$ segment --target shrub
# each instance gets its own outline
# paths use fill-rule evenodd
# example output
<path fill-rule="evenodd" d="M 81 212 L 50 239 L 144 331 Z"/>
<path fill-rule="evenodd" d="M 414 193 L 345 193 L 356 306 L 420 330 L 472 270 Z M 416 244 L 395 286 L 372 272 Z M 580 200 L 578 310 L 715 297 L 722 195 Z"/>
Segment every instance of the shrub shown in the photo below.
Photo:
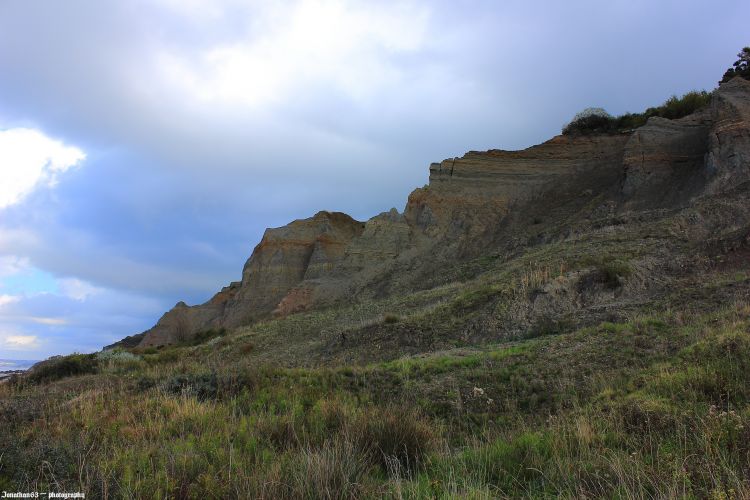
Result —
<path fill-rule="evenodd" d="M 98 360 L 104 362 L 130 362 L 137 361 L 141 359 L 139 356 L 135 355 L 130 352 L 117 349 L 107 349 L 95 354 L 97 359 Z"/>
<path fill-rule="evenodd" d="M 733 67 L 729 68 L 725 73 L 719 83 L 725 83 L 738 76 L 748 80 L 750 80 L 750 47 L 745 47 L 737 54 L 738 60 L 733 63 Z"/>
<path fill-rule="evenodd" d="M 384 323 L 389 324 L 397 323 L 400 321 L 400 317 L 398 315 L 394 314 L 385 314 L 383 320 Z"/>
<path fill-rule="evenodd" d="M 672 96 L 660 106 L 648 108 L 644 113 L 627 113 L 614 118 L 601 108 L 589 108 L 577 114 L 569 124 L 564 127 L 562 131 L 563 135 L 586 135 L 596 133 L 616 133 L 633 129 L 645 125 L 648 119 L 652 117 L 660 117 L 670 119 L 678 119 L 689 115 L 709 104 L 712 94 L 705 91 L 691 91 L 680 97 Z"/>
<path fill-rule="evenodd" d="M 171 348 L 160 351 L 156 350 L 154 354 L 144 354 L 143 359 L 149 364 L 164 364 L 174 362 L 180 359 L 180 354 L 177 349 Z"/>
<path fill-rule="evenodd" d="M 685 94 L 680 98 L 674 95 L 667 100 L 663 105 L 657 108 L 652 108 L 646 111 L 646 116 L 658 116 L 669 119 L 677 119 L 688 115 L 709 104 L 711 96 L 707 91 L 692 91 Z"/>
<path fill-rule="evenodd" d="M 197 332 L 193 337 L 185 342 L 192 346 L 202 344 L 212 339 L 222 336 L 226 333 L 226 328 L 219 328 L 217 329 L 209 329 Z"/>
<path fill-rule="evenodd" d="M 203 401 L 217 398 L 219 390 L 219 383 L 216 373 L 207 373 L 205 374 L 189 374 L 177 375 L 172 377 L 163 383 L 162 388 L 164 391 L 170 394 L 196 397 L 198 400 Z"/>
<path fill-rule="evenodd" d="M 607 260 L 597 265 L 598 280 L 610 288 L 618 288 L 621 284 L 621 279 L 629 277 L 632 272 L 630 265 L 626 262 L 621 260 Z"/>
<path fill-rule="evenodd" d="M 28 376 L 29 380 L 34 383 L 42 383 L 49 382 L 76 375 L 89 374 L 97 373 L 99 365 L 98 359 L 95 354 L 80 354 L 76 353 L 68 356 L 55 356 L 34 366 Z"/>
<path fill-rule="evenodd" d="M 609 131 L 612 127 L 613 117 L 602 108 L 588 108 L 576 114 L 574 118 L 563 129 L 562 134 L 569 135 L 579 132 L 584 133 L 589 133 L 598 131 L 603 132 Z"/>
<path fill-rule="evenodd" d="M 432 428 L 416 410 L 401 406 L 390 406 L 366 411 L 359 416 L 354 425 L 354 429 L 359 447 L 365 453 L 372 452 L 375 460 L 382 466 L 385 471 L 392 471 L 396 468 L 409 474 L 413 473 L 419 466 L 428 452 L 433 449 L 436 439 Z"/>
<path fill-rule="evenodd" d="M 97 359 L 100 363 L 100 370 L 106 369 L 111 372 L 121 374 L 136 371 L 143 367 L 145 363 L 142 358 L 127 351 L 115 350 L 106 350 L 96 354 Z"/>

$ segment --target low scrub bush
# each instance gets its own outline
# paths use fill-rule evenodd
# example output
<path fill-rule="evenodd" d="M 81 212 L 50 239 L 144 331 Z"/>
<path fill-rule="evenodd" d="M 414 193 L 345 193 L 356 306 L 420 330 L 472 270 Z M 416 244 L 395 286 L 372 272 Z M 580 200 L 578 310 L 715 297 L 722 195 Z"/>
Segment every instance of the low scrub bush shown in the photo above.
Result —
<path fill-rule="evenodd" d="M 102 351 L 96 354 L 96 358 L 99 362 L 102 368 L 106 367 L 110 371 L 116 373 L 123 373 L 135 371 L 142 367 L 144 362 L 141 357 L 130 352 L 118 349 L 111 349 Z"/>
<path fill-rule="evenodd" d="M 45 383 L 76 375 L 90 374 L 97 373 L 99 366 L 99 361 L 95 354 L 73 354 L 66 356 L 56 356 L 38 364 L 29 372 L 28 379 L 34 383 Z"/>
<path fill-rule="evenodd" d="M 383 318 L 383 322 L 387 324 L 389 324 L 398 323 L 401 319 L 398 315 L 394 314 L 385 314 Z"/>
<path fill-rule="evenodd" d="M 176 375 L 168 379 L 162 384 L 162 388 L 166 393 L 170 394 L 195 397 L 201 401 L 218 398 L 219 389 L 219 382 L 216 373 L 210 373 L 206 374 L 192 374 Z"/>
<path fill-rule="evenodd" d="M 207 342 L 215 338 L 217 338 L 226 334 L 226 328 L 220 328 L 216 329 L 209 329 L 197 332 L 194 336 L 185 342 L 189 345 L 199 345 Z"/>
<path fill-rule="evenodd" d="M 355 437 L 361 450 L 372 453 L 375 460 L 382 466 L 384 470 L 393 472 L 396 468 L 409 474 L 413 473 L 422 463 L 428 452 L 434 448 L 436 437 L 434 430 L 415 409 L 401 406 L 389 406 L 366 411 L 356 420 L 353 429 L 356 433 Z"/>
<path fill-rule="evenodd" d="M 572 121 L 565 126 L 562 131 L 563 135 L 585 135 L 599 133 L 616 133 L 633 129 L 645 125 L 650 117 L 660 117 L 668 119 L 678 119 L 689 115 L 709 104 L 712 94 L 705 91 L 691 91 L 680 97 L 672 96 L 660 106 L 649 108 L 644 113 L 627 113 L 617 117 L 613 117 L 600 108 L 587 109 L 577 114 Z"/>
<path fill-rule="evenodd" d="M 632 270 L 630 266 L 627 262 L 620 260 L 608 260 L 597 264 L 598 280 L 611 288 L 618 288 L 621 284 L 621 280 L 627 278 L 632 274 Z"/>

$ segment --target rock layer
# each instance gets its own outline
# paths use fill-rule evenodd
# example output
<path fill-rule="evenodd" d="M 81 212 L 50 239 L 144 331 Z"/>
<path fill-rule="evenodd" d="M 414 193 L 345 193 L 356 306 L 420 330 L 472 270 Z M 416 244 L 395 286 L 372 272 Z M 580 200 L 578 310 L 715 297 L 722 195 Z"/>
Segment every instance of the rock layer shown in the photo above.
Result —
<path fill-rule="evenodd" d="M 214 328 L 230 328 L 251 322 L 266 315 L 277 308 L 294 287 L 306 280 L 314 279 L 327 273 L 344 256 L 344 251 L 353 238 L 362 233 L 364 224 L 342 213 L 332 213 L 323 211 L 308 219 L 297 220 L 284 227 L 267 230 L 245 265 L 241 282 L 236 282 L 225 288 L 204 304 L 190 307 L 181 302 L 163 316 L 154 327 L 146 332 L 139 346 L 146 347 L 164 345 L 182 341 L 201 331 Z M 290 312 L 299 308 L 285 305 L 280 308 L 281 312 Z"/>
<path fill-rule="evenodd" d="M 241 281 L 228 286 L 203 305 L 189 307 L 180 302 L 143 335 L 140 346 L 156 346 L 177 342 L 205 329 L 240 326 L 274 314 L 284 315 L 363 295 L 383 295 L 426 286 L 443 267 L 486 252 L 512 251 L 516 246 L 533 244 L 536 238 L 565 237 L 573 228 L 559 227 L 557 236 L 534 234 L 534 222 L 553 212 L 562 221 L 568 213 L 573 220 L 605 214 L 627 216 L 635 211 L 684 206 L 703 196 L 717 195 L 750 180 L 750 82 L 737 78 L 719 87 L 709 107 L 680 120 L 650 119 L 646 125 L 628 133 L 586 136 L 560 136 L 522 151 L 475 151 L 430 165 L 429 185 L 411 192 L 403 214 L 393 209 L 362 223 L 342 213 L 319 212 L 315 216 L 267 231 L 245 265 Z"/>

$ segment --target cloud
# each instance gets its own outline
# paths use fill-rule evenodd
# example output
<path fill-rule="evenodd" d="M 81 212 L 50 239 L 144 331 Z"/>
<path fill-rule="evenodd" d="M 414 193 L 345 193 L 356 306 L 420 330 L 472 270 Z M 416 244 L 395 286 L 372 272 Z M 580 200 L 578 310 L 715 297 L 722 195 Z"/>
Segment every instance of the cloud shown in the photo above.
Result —
<path fill-rule="evenodd" d="M 0 308 L 1 308 L 6 305 L 12 304 L 17 302 L 21 299 L 20 298 L 19 296 L 10 295 L 6 294 L 2 294 L 1 296 L 0 294 Z"/>
<path fill-rule="evenodd" d="M 0 131 L 0 209 L 19 202 L 38 186 L 55 186 L 59 175 L 84 160 L 87 156 L 81 150 L 75 147 L 66 145 L 59 141 L 49 138 L 39 131 L 25 128 L 18 128 Z"/>
<path fill-rule="evenodd" d="M 74 352 L 90 352 L 95 351 L 126 336 L 146 330 L 168 308 L 175 305 L 157 298 L 150 298 L 137 294 L 102 288 L 82 301 L 61 294 L 46 293 L 24 296 L 0 309 L 0 354 L 8 337 L 36 337 L 37 343 L 30 346 L 24 356 L 29 359 L 39 359 L 50 355 Z M 16 354 L 23 349 L 15 341 L 13 350 Z"/>
<path fill-rule="evenodd" d="M 251 30 L 242 38 L 185 53 L 161 52 L 159 65 L 164 71 L 164 82 L 174 88 L 182 88 L 191 101 L 197 100 L 247 106 L 270 105 L 282 102 L 294 92 L 324 86 L 338 90 L 352 97 L 362 99 L 384 84 L 399 82 L 402 77 L 402 69 L 391 61 L 390 54 L 419 52 L 426 41 L 428 12 L 425 7 L 412 4 L 370 6 L 351 2 L 324 0 L 304 0 L 287 4 L 268 4 L 254 11 L 255 24 L 267 28 L 259 32 Z M 187 8 L 192 12 L 197 7 L 193 4 Z"/>
<path fill-rule="evenodd" d="M 0 255 L 0 278 L 20 273 L 29 267 L 29 263 L 28 258 L 15 256 L 16 255 Z"/>
<path fill-rule="evenodd" d="M 30 350 L 39 347 L 39 340 L 37 336 L 33 335 L 7 335 L 0 338 L 0 345 L 10 350 Z"/>
<path fill-rule="evenodd" d="M 31 322 L 43 325 L 54 326 L 59 326 L 67 324 L 69 322 L 64 318 L 60 318 L 38 317 L 29 317 L 24 319 Z"/>
<path fill-rule="evenodd" d="M 39 355 L 94 349 L 153 325 L 161 314 L 179 300 L 201 303 L 228 281 L 239 279 L 242 265 L 267 227 L 281 225 L 323 209 L 344 211 L 362 220 L 393 206 L 403 207 L 409 191 L 426 183 L 428 163 L 476 149 L 526 147 L 551 137 L 581 108 L 601 105 L 612 113 L 641 110 L 659 103 L 671 94 L 712 86 L 742 45 L 750 3 L 730 0 L 706 17 L 704 2 L 583 1 L 563 4 L 552 2 L 494 2 L 310 0 L 248 2 L 244 0 L 114 0 L 107 2 L 0 2 L 0 128 L 43 135 L 30 171 L 12 190 L 0 177 L 3 206 L 0 218 L 0 295 L 21 298 L 2 305 L 0 332 L 39 337 Z M 65 319 L 67 324 L 42 324 L 32 318 Z M 695 37 L 696 24 L 706 36 Z"/>
<path fill-rule="evenodd" d="M 102 292 L 102 289 L 94 286 L 84 281 L 74 278 L 67 278 L 59 280 L 59 287 L 63 294 L 68 297 L 78 301 L 85 301 L 90 296 Z"/>

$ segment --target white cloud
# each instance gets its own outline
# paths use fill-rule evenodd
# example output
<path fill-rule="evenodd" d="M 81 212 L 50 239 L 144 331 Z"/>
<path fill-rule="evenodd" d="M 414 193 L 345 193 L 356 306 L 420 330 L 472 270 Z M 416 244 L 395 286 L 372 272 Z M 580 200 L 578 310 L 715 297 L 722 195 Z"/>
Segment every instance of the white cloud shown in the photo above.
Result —
<path fill-rule="evenodd" d="M 0 294 L 0 308 L 6 305 L 18 302 L 21 298 L 18 296 L 4 294 Z"/>
<path fill-rule="evenodd" d="M 12 350 L 22 350 L 33 349 L 39 346 L 39 341 L 37 335 L 7 335 L 1 338 L 2 347 Z"/>
<path fill-rule="evenodd" d="M 364 97 L 383 85 L 400 81 L 401 71 L 389 58 L 394 53 L 419 51 L 426 43 L 428 14 L 425 8 L 406 3 L 395 6 L 380 5 L 376 7 L 339 0 L 304 0 L 281 6 L 269 3 L 254 13 L 254 24 L 260 30 L 250 30 L 244 37 L 191 52 L 161 52 L 159 66 L 165 73 L 169 85 L 183 90 L 192 97 L 205 101 L 252 106 L 277 102 L 316 85 L 333 88 L 355 98 Z M 194 1 L 188 11 L 201 10 L 206 4 Z"/>
<path fill-rule="evenodd" d="M 87 282 L 74 278 L 58 279 L 58 284 L 61 291 L 64 295 L 78 301 L 85 301 L 90 296 L 101 292 L 103 290 Z"/>
<path fill-rule="evenodd" d="M 0 209 L 17 203 L 34 190 L 38 185 L 54 186 L 57 181 L 57 176 L 84 160 L 86 156 L 84 152 L 75 147 L 66 145 L 59 141 L 50 138 L 37 130 L 25 128 L 8 129 L 0 132 Z"/>
<path fill-rule="evenodd" d="M 67 324 L 69 322 L 63 318 L 41 317 L 29 317 L 25 319 L 34 323 L 50 326 L 59 326 Z"/>
<path fill-rule="evenodd" d="M 15 256 L 16 255 L 0 255 L 0 278 L 18 274 L 28 269 L 30 265 L 28 258 Z M 6 237 L 5 232 L 0 227 L 0 242 Z M 0 244 L 0 250 L 5 247 L 5 245 Z"/>

